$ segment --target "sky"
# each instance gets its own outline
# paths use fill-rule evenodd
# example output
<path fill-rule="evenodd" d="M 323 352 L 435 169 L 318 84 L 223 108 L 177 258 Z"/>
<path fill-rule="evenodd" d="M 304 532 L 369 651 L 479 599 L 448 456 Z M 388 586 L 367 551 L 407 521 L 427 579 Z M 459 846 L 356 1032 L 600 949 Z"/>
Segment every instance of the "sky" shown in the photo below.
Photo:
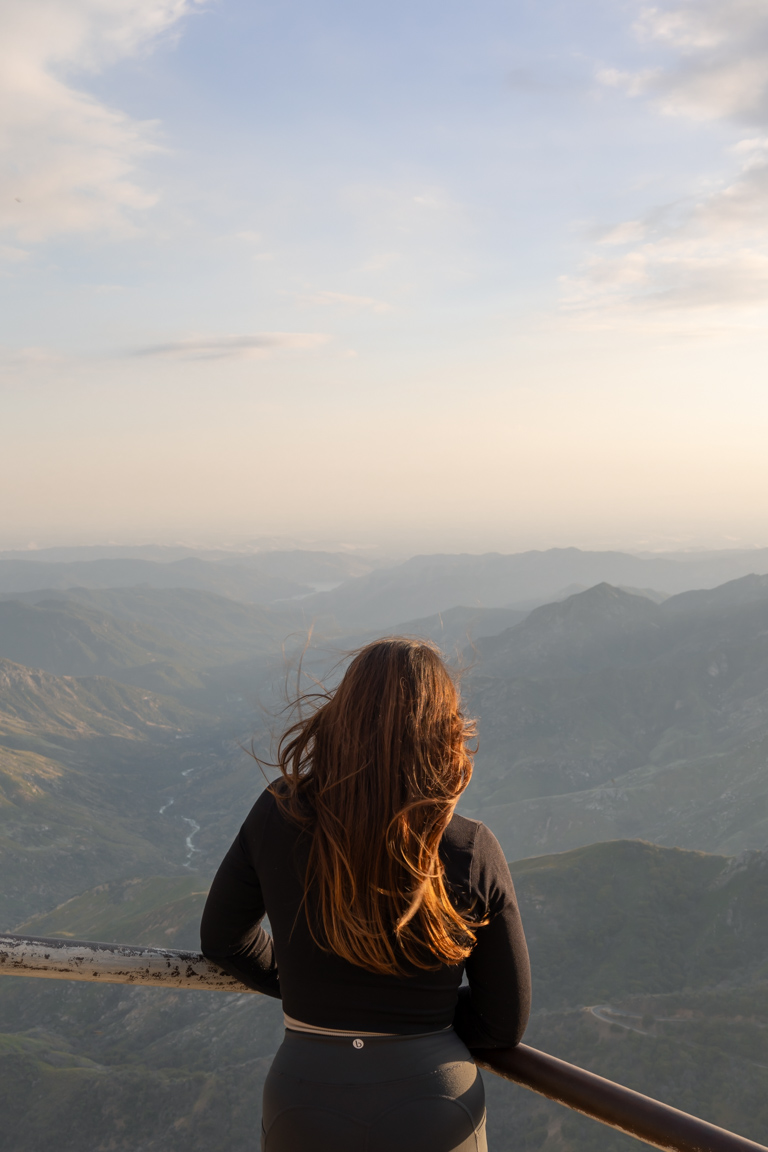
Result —
<path fill-rule="evenodd" d="M 333 0 L 4 0 L 0 17 L 0 547 L 181 541 L 235 546 L 269 537 L 311 546 L 357 545 L 400 551 L 507 551 L 568 545 L 648 550 L 768 546 L 768 0 L 702 0 L 649 5 L 633 0 L 401 0 L 364 4 Z"/>

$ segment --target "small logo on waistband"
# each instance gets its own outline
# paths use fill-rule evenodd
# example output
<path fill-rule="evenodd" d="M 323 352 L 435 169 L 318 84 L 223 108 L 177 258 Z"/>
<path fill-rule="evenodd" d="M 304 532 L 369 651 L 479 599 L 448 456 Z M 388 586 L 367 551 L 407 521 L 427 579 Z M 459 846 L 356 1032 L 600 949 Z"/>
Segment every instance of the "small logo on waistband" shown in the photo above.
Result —
<path fill-rule="evenodd" d="M 353 1047 L 358 1050 L 364 1048 L 364 1042 L 361 1038 L 357 1038 L 353 1040 Z"/>

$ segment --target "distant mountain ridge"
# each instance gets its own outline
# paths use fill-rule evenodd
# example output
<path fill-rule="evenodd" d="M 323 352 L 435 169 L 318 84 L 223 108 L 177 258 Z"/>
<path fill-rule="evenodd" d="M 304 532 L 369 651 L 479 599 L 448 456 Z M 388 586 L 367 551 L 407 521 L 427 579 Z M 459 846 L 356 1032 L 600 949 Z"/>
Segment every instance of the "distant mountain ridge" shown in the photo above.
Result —
<path fill-rule="evenodd" d="M 768 549 L 684 561 L 659 558 L 642 558 L 621 552 L 590 552 L 572 548 L 503 555 L 495 552 L 483 555 L 418 555 L 395 567 L 377 569 L 367 575 L 347 582 L 331 591 L 307 597 L 303 603 L 306 613 L 330 614 L 345 623 L 372 628 L 390 627 L 399 621 L 422 618 L 460 606 L 531 608 L 559 597 L 560 591 L 574 585 L 589 587 L 603 583 L 675 594 L 692 589 L 709 588 L 754 572 L 768 573 Z"/>
<path fill-rule="evenodd" d="M 38 590 L 62 590 L 75 587 L 108 588 L 145 585 L 160 588 L 184 587 L 213 592 L 246 602 L 267 603 L 274 600 L 287 599 L 312 592 L 311 586 L 261 572 L 254 566 L 242 564 L 222 564 L 189 557 L 164 563 L 140 559 L 103 559 L 74 562 L 45 562 L 32 560 L 0 559 L 0 593 L 13 594 Z"/>
<path fill-rule="evenodd" d="M 549 675 L 563 675 L 603 667 L 626 667 L 652 660 L 671 651 L 711 644 L 757 642 L 768 630 L 768 577 L 752 574 L 710 590 L 686 592 L 657 603 L 643 596 L 603 583 L 559 601 L 532 610 L 522 621 L 491 637 L 479 639 L 478 648 L 486 671 L 498 670 L 509 676 L 518 667 L 530 676 L 539 668 Z"/>
<path fill-rule="evenodd" d="M 148 547 L 131 549 L 52 549 L 42 552 L 0 553 L 0 596 L 77 587 L 105 589 L 143 585 L 161 588 L 184 587 L 207 591 L 251 603 L 285 602 L 298 597 L 307 618 L 331 617 L 352 630 L 387 629 L 402 621 L 422 619 L 460 606 L 525 610 L 561 597 L 574 587 L 587 588 L 602 582 L 673 595 L 687 590 L 713 587 L 751 572 L 768 573 L 768 549 L 703 554 L 647 556 L 564 548 L 508 554 L 422 555 L 388 568 L 353 554 L 292 550 L 239 554 L 222 551 Z M 82 551 L 92 558 L 71 559 Z"/>
<path fill-rule="evenodd" d="M 646 658 L 653 651 L 659 629 L 659 605 L 648 598 L 624 591 L 606 583 L 601 584 L 557 602 L 536 608 L 520 623 L 494 637 L 478 639 L 478 650 L 485 673 L 498 670 L 509 676 L 518 667 L 524 675 L 535 675 L 538 669 L 546 669 L 551 675 L 586 671 L 594 662 L 598 666 Z"/>

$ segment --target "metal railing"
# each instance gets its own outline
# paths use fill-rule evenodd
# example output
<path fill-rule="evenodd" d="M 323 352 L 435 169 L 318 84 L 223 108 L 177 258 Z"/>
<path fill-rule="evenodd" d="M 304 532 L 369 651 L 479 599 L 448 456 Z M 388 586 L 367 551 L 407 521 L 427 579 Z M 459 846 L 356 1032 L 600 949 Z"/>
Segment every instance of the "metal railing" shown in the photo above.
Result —
<path fill-rule="evenodd" d="M 656 1147 L 677 1152 L 768 1152 L 766 1147 L 742 1137 L 523 1044 L 514 1048 L 474 1051 L 479 1066 Z M 246 993 L 253 992 L 195 952 L 2 934 L 0 938 L 0 974 L 60 979 Z"/>

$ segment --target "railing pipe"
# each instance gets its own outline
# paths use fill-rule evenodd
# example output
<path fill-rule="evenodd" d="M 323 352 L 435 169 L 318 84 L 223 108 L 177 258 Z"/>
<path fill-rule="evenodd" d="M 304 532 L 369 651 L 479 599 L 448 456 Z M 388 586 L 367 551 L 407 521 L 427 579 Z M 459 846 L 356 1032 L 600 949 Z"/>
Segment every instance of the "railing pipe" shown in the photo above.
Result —
<path fill-rule="evenodd" d="M 200 953 L 157 948 L 12 935 L 0 935 L 0 975 L 16 975 L 106 983 L 157 986 L 161 985 L 194 990 L 226 991 L 242 993 L 252 991 L 207 960 Z"/>
<path fill-rule="evenodd" d="M 524 1044 L 509 1049 L 473 1051 L 473 1055 L 480 1066 L 590 1117 L 658 1148 L 678 1152 L 768 1152 L 764 1146 Z"/>
<path fill-rule="evenodd" d="M 514 1048 L 477 1051 L 472 1053 L 482 1067 L 594 1119 L 668 1152 L 768 1152 L 766 1147 L 530 1047 L 522 1044 Z M 252 991 L 195 952 L 3 934 L 0 938 L 0 974 L 98 982 L 237 992 Z"/>

